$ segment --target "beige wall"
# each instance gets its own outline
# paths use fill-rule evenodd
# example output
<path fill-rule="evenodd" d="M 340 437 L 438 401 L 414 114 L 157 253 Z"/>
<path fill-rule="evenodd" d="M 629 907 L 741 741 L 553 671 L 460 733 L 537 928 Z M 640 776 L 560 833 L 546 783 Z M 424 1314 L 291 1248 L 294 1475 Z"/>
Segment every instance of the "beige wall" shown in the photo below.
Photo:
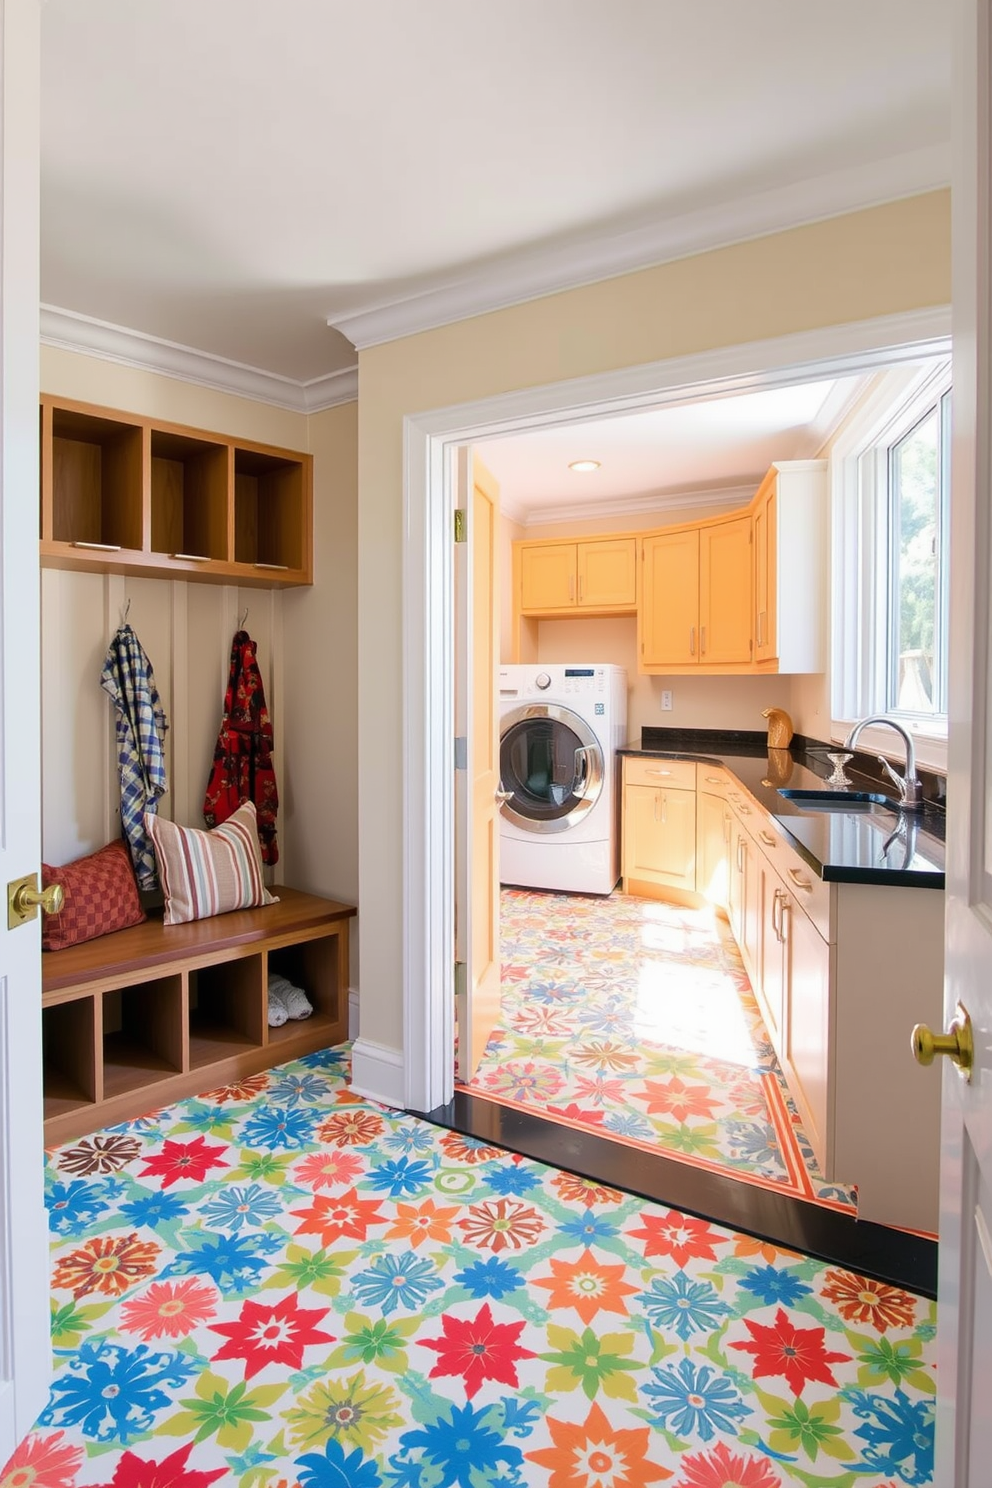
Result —
<path fill-rule="evenodd" d="M 284 591 L 49 570 L 42 573 L 43 851 L 47 862 L 61 863 L 99 846 L 117 834 L 119 805 L 111 705 L 98 684 L 104 654 L 129 598 L 129 619 L 151 660 L 170 726 L 166 741 L 170 789 L 161 812 L 185 824 L 202 825 L 202 802 L 220 719 L 233 632 L 246 605 L 275 731 L 275 762 L 281 797 L 279 820 L 280 860 L 275 877 L 340 899 L 357 896 L 356 568 L 357 414 L 354 403 L 309 417 L 76 353 L 42 347 L 42 392 L 295 449 L 314 449 L 314 588 Z"/>
<path fill-rule="evenodd" d="M 397 768 L 397 729 L 402 691 L 403 416 L 516 389 L 950 302 L 949 193 L 942 191 L 821 222 L 527 303 L 366 350 L 359 356 L 359 733 L 362 766 L 359 778 L 360 888 L 363 982 L 362 1035 L 393 1050 L 402 1046 L 402 860 L 397 848 L 404 808 L 401 774 Z"/>

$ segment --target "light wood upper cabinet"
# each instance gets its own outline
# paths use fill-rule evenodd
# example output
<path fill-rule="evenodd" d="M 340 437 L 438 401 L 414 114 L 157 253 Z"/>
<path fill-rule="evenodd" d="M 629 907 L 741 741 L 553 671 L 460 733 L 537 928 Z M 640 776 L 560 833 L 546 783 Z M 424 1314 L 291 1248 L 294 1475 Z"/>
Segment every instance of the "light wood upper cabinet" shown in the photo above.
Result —
<path fill-rule="evenodd" d="M 699 665 L 750 663 L 752 655 L 751 517 L 745 516 L 701 528 L 699 536 Z"/>
<path fill-rule="evenodd" d="M 776 462 L 763 481 L 754 499 L 755 669 L 783 673 L 822 672 L 826 665 L 827 619 L 828 491 L 826 460 Z"/>
<path fill-rule="evenodd" d="M 312 455 L 45 396 L 41 403 L 41 560 L 44 566 L 273 587 L 312 583 Z"/>
<path fill-rule="evenodd" d="M 636 603 L 636 537 L 625 536 L 584 541 L 519 542 L 514 544 L 518 591 L 518 610 L 522 615 L 557 614 L 573 612 L 632 613 Z"/>
<path fill-rule="evenodd" d="M 771 661 L 776 655 L 777 620 L 776 605 L 777 527 L 777 471 L 773 468 L 762 483 L 755 501 L 753 523 L 755 604 L 755 662 Z"/>
<path fill-rule="evenodd" d="M 674 532 L 656 534 L 642 538 L 642 591 L 639 615 L 641 665 L 644 669 L 665 664 L 694 665 L 698 659 L 699 593 L 699 533 L 697 529 L 682 529 Z"/>

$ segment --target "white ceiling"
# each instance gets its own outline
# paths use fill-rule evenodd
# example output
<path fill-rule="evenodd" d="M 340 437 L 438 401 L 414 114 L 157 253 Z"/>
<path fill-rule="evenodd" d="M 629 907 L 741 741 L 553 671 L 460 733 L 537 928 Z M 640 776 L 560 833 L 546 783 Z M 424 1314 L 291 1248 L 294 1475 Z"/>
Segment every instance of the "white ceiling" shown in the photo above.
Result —
<path fill-rule="evenodd" d="M 869 380 L 859 375 L 692 402 L 480 442 L 474 449 L 499 483 L 502 509 L 515 521 L 533 524 L 593 516 L 604 517 L 661 511 L 664 507 L 744 504 L 773 461 L 813 458 Z M 587 458 L 600 460 L 600 469 L 590 473 L 572 472 L 568 463 Z"/>
<path fill-rule="evenodd" d="M 305 383 L 354 364 L 354 348 L 328 318 L 362 344 L 376 336 L 368 313 L 384 304 L 436 320 L 455 291 L 463 304 L 494 304 L 818 215 L 927 188 L 948 178 L 951 9 L 946 0 L 746 0 L 504 0 L 488 5 L 445 0 L 48 0 L 43 9 L 42 294 L 48 305 Z"/>

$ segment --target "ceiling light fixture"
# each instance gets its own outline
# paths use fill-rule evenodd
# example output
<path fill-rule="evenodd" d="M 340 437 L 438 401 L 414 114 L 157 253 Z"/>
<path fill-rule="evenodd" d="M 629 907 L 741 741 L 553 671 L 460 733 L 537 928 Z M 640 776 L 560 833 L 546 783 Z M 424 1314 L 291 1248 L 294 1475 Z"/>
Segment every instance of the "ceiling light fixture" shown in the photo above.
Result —
<path fill-rule="evenodd" d="M 571 471 L 579 473 L 585 473 L 594 471 L 600 468 L 600 461 L 589 459 L 581 459 L 569 463 L 568 467 Z"/>

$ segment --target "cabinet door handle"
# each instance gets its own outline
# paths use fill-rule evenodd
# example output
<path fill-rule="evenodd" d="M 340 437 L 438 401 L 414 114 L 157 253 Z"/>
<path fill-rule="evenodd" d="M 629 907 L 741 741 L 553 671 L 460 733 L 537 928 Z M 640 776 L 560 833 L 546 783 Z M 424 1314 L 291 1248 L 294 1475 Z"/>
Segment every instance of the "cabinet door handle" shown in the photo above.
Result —
<path fill-rule="evenodd" d="M 708 776 L 705 777 L 706 783 L 717 784 L 725 784 L 724 777 Z"/>
<path fill-rule="evenodd" d="M 122 549 L 120 544 L 114 544 L 79 540 L 75 540 L 70 543 L 75 548 L 103 552 L 118 552 Z"/>
<path fill-rule="evenodd" d="M 773 932 L 777 940 L 781 942 L 782 938 L 780 924 L 780 914 L 782 895 L 781 889 L 775 889 L 773 898 L 771 919 Z"/>
<path fill-rule="evenodd" d="M 700 632 L 700 654 L 704 655 L 706 651 L 706 627 L 702 625 Z"/>
<path fill-rule="evenodd" d="M 729 847 L 731 836 L 731 830 L 732 818 L 729 813 L 725 813 L 723 818 L 724 826 L 724 838 Z"/>
<path fill-rule="evenodd" d="M 665 825 L 667 821 L 667 792 L 661 792 L 662 802 L 661 824 Z"/>
<path fill-rule="evenodd" d="M 743 873 L 744 869 L 743 858 L 744 840 L 742 836 L 738 834 L 737 851 L 737 869 L 739 873 Z"/>
<path fill-rule="evenodd" d="M 693 625 L 690 629 L 690 642 L 689 647 L 690 655 L 695 656 L 696 634 L 696 629 Z"/>
<path fill-rule="evenodd" d="M 575 595 L 575 578 L 573 574 L 569 576 L 568 592 L 569 602 L 574 601 Z"/>
<path fill-rule="evenodd" d="M 581 573 L 578 577 L 578 602 L 583 603 L 583 581 Z"/>
<path fill-rule="evenodd" d="M 804 877 L 801 871 L 793 867 L 789 867 L 788 870 L 789 875 L 795 885 L 804 892 L 811 893 L 813 889 L 812 883 L 808 878 Z"/>
<path fill-rule="evenodd" d="M 668 777 L 670 777 L 673 773 L 671 769 L 649 768 L 645 770 L 647 774 Z"/>
<path fill-rule="evenodd" d="M 757 617 L 757 646 L 760 648 L 763 644 L 763 623 L 765 612 L 759 610 Z"/>
<path fill-rule="evenodd" d="M 770 833 L 763 830 L 759 830 L 758 835 L 761 842 L 770 847 L 774 847 L 776 844 L 776 838 Z"/>
<path fill-rule="evenodd" d="M 737 805 L 737 810 L 743 815 L 751 815 L 751 808 L 742 803 L 738 802 Z"/>

